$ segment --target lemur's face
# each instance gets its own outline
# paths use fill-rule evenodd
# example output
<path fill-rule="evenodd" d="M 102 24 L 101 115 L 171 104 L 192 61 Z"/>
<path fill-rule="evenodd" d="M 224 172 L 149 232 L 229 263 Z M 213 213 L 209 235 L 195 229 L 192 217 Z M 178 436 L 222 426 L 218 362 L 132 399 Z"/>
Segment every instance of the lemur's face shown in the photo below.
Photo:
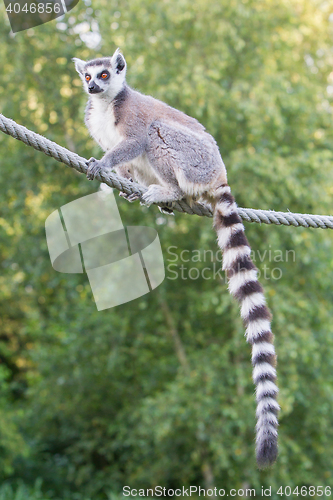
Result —
<path fill-rule="evenodd" d="M 125 79 L 126 69 L 126 63 L 124 58 L 117 50 L 113 56 L 108 58 L 102 58 L 93 60 L 86 62 L 76 58 L 74 58 L 75 66 L 83 82 L 85 91 L 89 94 L 95 94 L 108 96 L 114 98 L 123 87 Z"/>
<path fill-rule="evenodd" d="M 110 80 L 111 72 L 110 74 L 111 67 L 107 64 L 96 64 L 96 65 L 92 62 L 86 64 L 83 72 L 83 76 L 86 84 L 86 89 L 89 94 L 96 94 L 101 93 L 106 91 L 110 84 Z"/>

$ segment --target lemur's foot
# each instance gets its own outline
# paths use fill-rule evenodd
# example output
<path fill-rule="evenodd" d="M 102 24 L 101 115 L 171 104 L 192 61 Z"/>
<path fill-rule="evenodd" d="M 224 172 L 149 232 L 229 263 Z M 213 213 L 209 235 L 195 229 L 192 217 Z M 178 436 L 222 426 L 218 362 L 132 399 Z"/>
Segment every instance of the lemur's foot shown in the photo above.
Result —
<path fill-rule="evenodd" d="M 88 168 L 87 171 L 86 176 L 88 179 L 89 180 L 93 180 L 96 176 L 102 169 L 102 162 L 99 160 L 97 160 L 93 157 L 86 162 Z"/>
<path fill-rule="evenodd" d="M 160 185 L 152 184 L 144 194 L 142 198 L 143 203 L 149 206 L 154 203 L 161 203 L 167 205 L 167 204 L 182 198 L 183 194 L 180 189 L 174 188 L 170 189 Z"/>
<path fill-rule="evenodd" d="M 119 196 L 125 198 L 127 201 L 132 202 L 133 202 L 140 198 L 140 194 L 136 192 L 128 194 L 124 193 L 125 192 L 121 192 L 120 191 Z"/>
<path fill-rule="evenodd" d="M 159 209 L 162 214 L 173 215 L 174 215 L 173 206 L 173 202 L 168 202 L 162 207 L 158 206 Z"/>

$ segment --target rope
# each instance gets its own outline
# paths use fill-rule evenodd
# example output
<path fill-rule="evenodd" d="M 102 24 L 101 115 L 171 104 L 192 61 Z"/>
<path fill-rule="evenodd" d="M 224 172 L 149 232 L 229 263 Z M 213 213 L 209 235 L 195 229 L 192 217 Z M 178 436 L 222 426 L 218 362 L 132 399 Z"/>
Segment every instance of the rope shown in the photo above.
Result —
<path fill-rule="evenodd" d="M 0 114 L 0 130 L 5 133 L 46 154 L 74 169 L 81 173 L 87 173 L 87 160 L 52 141 L 22 126 Z M 238 208 L 238 212 L 243 221 L 290 226 L 299 227 L 297 226 L 327 229 L 333 229 L 333 217 L 307 214 L 300 214 L 288 212 L 277 212 L 268 210 L 264 210 L 244 208 Z M 136 183 L 130 181 L 119 176 L 111 170 L 97 175 L 96 179 L 114 188 L 127 194 L 138 193 L 140 197 L 146 192 L 146 188 Z M 185 200 L 181 200 L 173 204 L 173 210 L 194 215 L 212 217 L 212 211 L 210 207 L 200 203 L 195 203 L 190 206 Z M 164 204 L 158 204 L 162 209 Z"/>

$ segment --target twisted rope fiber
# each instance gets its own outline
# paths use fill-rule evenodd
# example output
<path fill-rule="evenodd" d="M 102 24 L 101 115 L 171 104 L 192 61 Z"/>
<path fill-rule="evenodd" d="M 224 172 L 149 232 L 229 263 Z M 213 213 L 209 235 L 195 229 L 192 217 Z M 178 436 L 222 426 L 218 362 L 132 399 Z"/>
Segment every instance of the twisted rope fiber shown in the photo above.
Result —
<path fill-rule="evenodd" d="M 52 141 L 18 124 L 0 113 L 0 130 L 6 134 L 15 138 L 57 160 L 76 170 L 81 173 L 87 173 L 87 160 Z M 298 226 L 327 229 L 333 229 L 333 216 L 326 216 L 306 214 L 302 214 L 245 208 L 238 208 L 238 214 L 244 221 L 251 222 L 291 226 L 299 227 Z M 138 184 L 118 176 L 118 175 L 110 170 L 97 175 L 96 177 L 99 181 L 127 194 L 137 193 L 141 196 L 146 192 L 146 188 Z M 173 204 L 173 209 L 180 212 L 202 216 L 212 217 L 212 212 L 211 208 L 201 203 L 195 203 L 190 206 L 185 200 L 181 200 Z M 158 204 L 163 208 L 164 204 Z"/>

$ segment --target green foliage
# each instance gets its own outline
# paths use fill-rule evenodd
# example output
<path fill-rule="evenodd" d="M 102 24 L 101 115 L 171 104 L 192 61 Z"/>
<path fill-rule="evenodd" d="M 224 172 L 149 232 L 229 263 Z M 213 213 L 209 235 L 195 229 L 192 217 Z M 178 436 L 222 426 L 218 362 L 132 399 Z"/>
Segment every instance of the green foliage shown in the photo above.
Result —
<path fill-rule="evenodd" d="M 3 484 L 0 488 L 0 500 L 50 500 L 52 497 L 42 492 L 42 482 L 39 478 L 32 487 L 29 487 L 20 481 L 17 486 L 12 486 L 8 483 Z"/>
<path fill-rule="evenodd" d="M 166 263 L 166 281 L 149 295 L 110 310 L 97 312 L 86 276 L 61 274 L 51 269 L 43 227 L 47 215 L 62 205 L 94 191 L 99 187 L 52 159 L 0 133 L 0 238 L 2 272 L 0 279 L 0 354 L 2 361 L 0 415 L 0 499 L 103 500 L 120 497 L 123 486 L 150 488 L 160 485 L 172 488 L 190 485 L 239 488 L 248 483 L 252 488 L 331 484 L 333 465 L 333 386 L 332 233 L 328 231 L 247 224 L 246 229 L 273 314 L 278 360 L 281 411 L 279 460 L 273 469 L 259 473 L 254 462 L 255 404 L 251 379 L 250 349 L 245 342 L 237 305 L 229 296 L 222 274 L 211 220 L 176 214 L 175 219 L 119 199 L 119 207 L 124 225 L 145 225 L 158 228 Z M 0 93 L 1 113 L 86 157 L 102 155 L 83 125 L 85 99 L 71 57 L 86 59 L 110 54 L 120 45 L 128 63 L 128 84 L 161 99 L 199 119 L 216 138 L 228 170 L 229 182 L 240 206 L 331 214 L 333 143 L 332 110 L 333 86 L 332 60 L 333 9 L 329 2 L 318 0 L 144 0 L 95 0 L 91 6 L 88 0 L 60 19 L 11 36 L 3 4 L 0 8 Z"/>
<path fill-rule="evenodd" d="M 43 483 L 39 477 L 31 488 L 21 481 L 20 480 L 16 486 L 11 485 L 8 481 L 0 486 L 0 500 L 60 500 L 60 498 L 55 498 L 52 491 L 43 492 Z M 94 500 L 90 497 L 85 496 L 87 495 L 77 493 L 67 494 L 66 493 L 61 496 L 61 500 Z M 120 500 L 120 496 L 114 493 L 110 492 L 107 495 L 107 500 Z"/>

